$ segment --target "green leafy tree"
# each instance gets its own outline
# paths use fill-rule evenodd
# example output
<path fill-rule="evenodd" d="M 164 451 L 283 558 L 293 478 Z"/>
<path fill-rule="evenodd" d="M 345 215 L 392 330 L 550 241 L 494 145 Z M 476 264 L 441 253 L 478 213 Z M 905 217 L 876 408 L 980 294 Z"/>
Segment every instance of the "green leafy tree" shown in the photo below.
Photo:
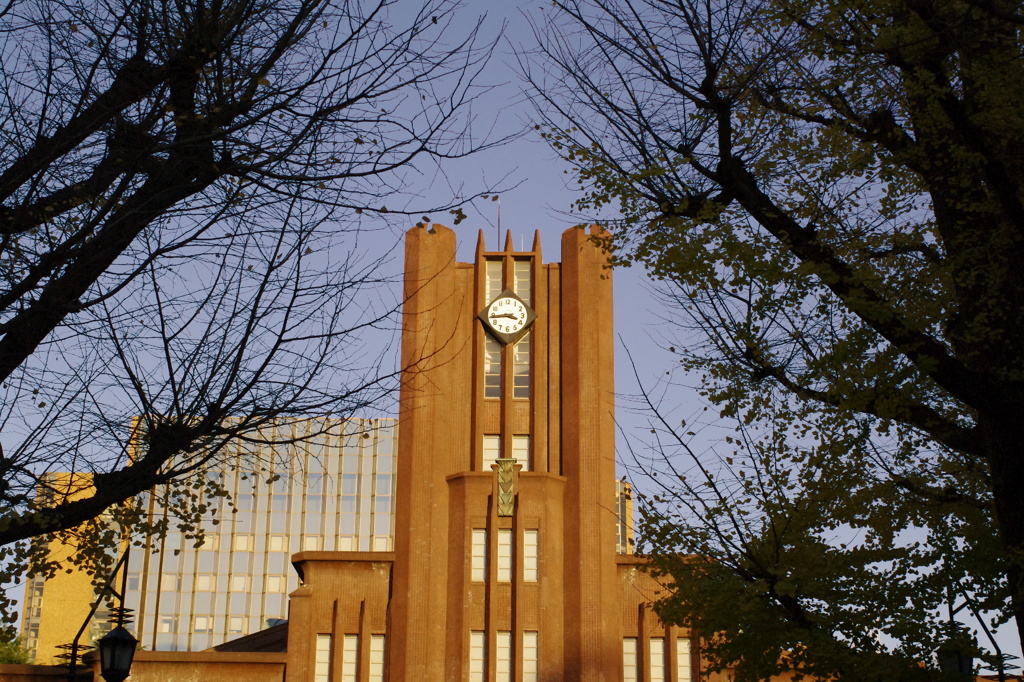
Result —
<path fill-rule="evenodd" d="M 748 0 L 734 1 L 559 2 L 542 23 L 548 61 L 530 75 L 542 104 L 545 136 L 572 166 L 583 195 L 575 207 L 587 215 L 610 213 L 619 225 L 608 245 L 620 263 L 640 262 L 671 292 L 685 336 L 678 343 L 681 366 L 699 376 L 706 395 L 727 416 L 764 427 L 782 419 L 780 433 L 795 428 L 819 443 L 808 448 L 832 463 L 811 476 L 817 465 L 795 462 L 801 486 L 831 492 L 837 502 L 814 512 L 842 522 L 857 513 L 875 513 L 868 525 L 879 530 L 885 507 L 918 509 L 949 552 L 975 551 L 974 566 L 999 565 L 1009 593 L 1007 609 L 1024 634 L 1024 494 L 1024 455 L 1019 434 L 1024 408 L 1024 173 L 1024 65 L 1021 55 L 1019 3 L 969 0 Z M 998 530 L 998 552 L 981 540 L 986 517 Z M 809 539 L 831 522 L 794 520 Z M 896 510 L 894 526 L 907 529 L 920 523 Z M 784 463 L 794 452 L 761 452 Z M 794 619 L 777 598 L 775 616 Z"/>
<path fill-rule="evenodd" d="M 1006 581 L 998 538 L 993 527 L 984 478 L 961 476 L 956 499 L 922 501 L 891 477 L 891 461 L 880 453 L 878 440 L 837 414 L 805 420 L 796 410 L 777 410 L 769 428 L 743 425 L 726 433 L 710 448 L 698 417 L 689 423 L 667 418 L 652 422 L 652 452 L 636 451 L 632 475 L 643 478 L 638 494 L 640 551 L 648 556 L 650 570 L 672 586 L 655 606 L 665 621 L 683 624 L 708 636 L 701 662 L 710 669 L 734 668 L 737 680 L 759 680 L 790 671 L 818 679 L 871 680 L 943 679 L 936 652 L 947 647 L 1001 669 L 997 651 L 986 651 L 948 616 L 948 608 L 963 607 L 996 622 L 1006 615 Z M 937 463 L 926 453 L 904 460 L 901 466 L 929 471 Z M 651 402 L 650 413 L 661 416 L 663 407 Z"/>
<path fill-rule="evenodd" d="M 22 645 L 20 638 L 9 639 L 7 638 L 0 638 L 0 664 L 28 664 L 32 662 L 31 654 Z"/>
<path fill-rule="evenodd" d="M 385 350 L 370 352 L 357 343 L 361 331 L 393 326 L 387 319 L 398 306 L 380 286 L 379 262 L 362 254 L 358 215 L 449 210 L 461 216 L 458 201 L 413 207 L 402 193 L 408 175 L 483 146 L 466 133 L 476 73 L 488 55 L 472 22 L 456 30 L 455 3 L 329 0 L 5 0 L 0 3 L 0 463 L 0 558 L 5 578 L 44 572 L 61 569 L 45 559 L 47 540 L 73 536 L 81 546 L 72 559 L 103 573 L 124 526 L 146 531 L 129 501 L 141 492 L 188 477 L 231 452 L 300 441 L 319 435 L 281 427 L 304 415 L 352 415 L 387 393 L 395 381 Z M 180 484 L 172 497 L 188 529 L 222 491 L 209 481 L 198 489 Z"/>

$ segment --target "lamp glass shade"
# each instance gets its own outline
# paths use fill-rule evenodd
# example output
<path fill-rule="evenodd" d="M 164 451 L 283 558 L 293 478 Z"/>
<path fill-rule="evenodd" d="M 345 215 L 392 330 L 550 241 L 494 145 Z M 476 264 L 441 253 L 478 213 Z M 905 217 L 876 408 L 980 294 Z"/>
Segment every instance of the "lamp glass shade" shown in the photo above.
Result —
<path fill-rule="evenodd" d="M 117 626 L 99 640 L 98 644 L 100 656 L 101 675 L 106 682 L 122 682 L 128 677 L 137 645 L 137 639 L 127 630 L 121 626 Z"/>

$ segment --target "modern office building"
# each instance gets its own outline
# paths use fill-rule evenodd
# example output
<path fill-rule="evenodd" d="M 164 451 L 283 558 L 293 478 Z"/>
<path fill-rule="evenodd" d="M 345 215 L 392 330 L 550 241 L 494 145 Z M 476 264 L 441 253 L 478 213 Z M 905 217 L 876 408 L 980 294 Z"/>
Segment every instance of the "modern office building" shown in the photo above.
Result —
<path fill-rule="evenodd" d="M 395 419 L 309 420 L 286 422 L 277 427 L 287 433 L 267 434 L 270 440 L 295 442 L 263 452 L 237 452 L 216 468 L 200 472 L 202 477 L 217 477 L 228 496 L 208 500 L 214 507 L 204 520 L 204 542 L 199 546 L 172 524 L 165 538 L 149 540 L 145 551 L 132 551 L 129 562 L 127 606 L 135 611 L 135 635 L 147 649 L 166 651 L 201 650 L 239 636 L 250 634 L 287 619 L 287 595 L 298 586 L 298 578 L 288 559 L 299 551 L 391 551 L 394 520 L 396 430 Z M 160 490 L 145 500 L 151 520 L 166 518 L 168 490 Z"/>
<path fill-rule="evenodd" d="M 174 651 L 201 650 L 236 637 L 256 632 L 287 618 L 287 594 L 297 587 L 298 578 L 288 559 L 301 550 L 391 551 L 393 541 L 396 435 L 396 419 L 313 419 L 284 422 L 267 439 L 290 443 L 257 451 L 250 445 L 196 476 L 217 479 L 226 495 L 205 500 L 213 508 L 205 515 L 202 545 L 180 530 L 168 515 L 168 497 L 176 492 L 164 487 L 141 499 L 151 521 L 167 520 L 169 530 L 164 538 L 148 538 L 145 547 L 130 552 L 125 605 L 133 611 L 135 635 L 147 650 Z M 58 573 L 50 578 L 34 577 L 27 586 L 22 631 L 27 646 L 40 663 L 56 663 L 87 615 L 94 595 L 90 575 L 74 571 Z M 79 642 L 86 647 L 108 630 L 109 609 L 102 606 Z M 74 550 L 55 541 L 48 551 L 59 561 Z"/>

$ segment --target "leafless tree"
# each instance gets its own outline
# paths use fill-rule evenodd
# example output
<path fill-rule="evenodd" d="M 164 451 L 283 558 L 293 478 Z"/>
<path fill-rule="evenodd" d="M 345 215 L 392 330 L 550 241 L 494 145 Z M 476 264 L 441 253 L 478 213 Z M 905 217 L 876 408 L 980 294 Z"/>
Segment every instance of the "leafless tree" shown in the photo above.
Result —
<path fill-rule="evenodd" d="M 111 509 L 126 523 L 121 503 L 144 491 L 195 471 L 235 439 L 264 440 L 268 425 L 304 415 L 353 415 L 384 395 L 394 382 L 393 362 L 378 342 L 376 353 L 356 344 L 360 331 L 387 330 L 395 304 L 381 287 L 380 262 L 360 246 L 359 214 L 448 211 L 459 214 L 458 201 L 413 207 L 401 193 L 410 175 L 488 144 L 474 137 L 468 107 L 489 48 L 479 44 L 477 22 L 458 29 L 454 3 L 339 0 L 12 0 L 0 6 L 0 424 L 0 554 L 17 567 L 31 538 L 69 530 Z"/>

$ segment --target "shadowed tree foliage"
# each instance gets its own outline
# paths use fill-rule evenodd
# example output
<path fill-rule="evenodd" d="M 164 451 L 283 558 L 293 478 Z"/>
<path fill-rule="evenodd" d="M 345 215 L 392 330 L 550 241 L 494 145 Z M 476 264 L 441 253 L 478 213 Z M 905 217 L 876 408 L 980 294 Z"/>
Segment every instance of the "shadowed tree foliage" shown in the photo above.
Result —
<path fill-rule="evenodd" d="M 675 320 L 685 329 L 677 345 L 681 366 L 696 373 L 709 399 L 733 417 L 826 447 L 834 465 L 790 460 L 799 476 L 813 476 L 835 499 L 815 513 L 840 520 L 883 503 L 926 509 L 932 531 L 947 518 L 948 552 L 976 551 L 975 566 L 999 566 L 1010 596 L 1008 608 L 1023 633 L 1024 457 L 1019 431 L 1024 415 L 1024 211 L 1024 160 L 1024 74 L 1020 3 L 967 0 L 746 0 L 736 1 L 558 2 L 544 22 L 545 66 L 531 74 L 545 118 L 542 132 L 571 165 L 583 195 L 575 208 L 589 215 L 609 213 L 618 224 L 608 245 L 620 263 L 642 263 L 673 295 Z M 998 545 L 978 541 L 988 518 L 998 527 Z M 781 454 L 759 447 L 757 456 L 784 463 L 796 450 Z M 924 523 L 894 511 L 897 531 Z M 800 620 L 777 598 L 775 617 Z M 869 602 L 849 606 L 871 615 Z"/>
<path fill-rule="evenodd" d="M 301 441 L 318 434 L 279 426 L 303 415 L 351 415 L 383 396 L 395 383 L 384 343 L 371 353 L 355 343 L 360 331 L 387 330 L 396 304 L 381 286 L 380 262 L 362 255 L 357 214 L 449 210 L 461 216 L 457 203 L 413 206 L 401 194 L 409 176 L 487 144 L 472 138 L 466 111 L 488 48 L 477 46 L 477 26 L 454 29 L 454 3 L 329 0 L 9 0 L 0 5 L 0 424 L 0 560 L 16 575 L 24 570 L 30 539 L 79 535 L 87 548 L 74 560 L 103 566 L 122 526 L 146 530 L 128 501 L 141 492 L 200 470 L 233 442 L 245 448 Z M 203 489 L 181 488 L 179 512 L 190 528 L 219 490 L 211 482 Z M 30 571 L 53 572 L 37 542 Z"/>

